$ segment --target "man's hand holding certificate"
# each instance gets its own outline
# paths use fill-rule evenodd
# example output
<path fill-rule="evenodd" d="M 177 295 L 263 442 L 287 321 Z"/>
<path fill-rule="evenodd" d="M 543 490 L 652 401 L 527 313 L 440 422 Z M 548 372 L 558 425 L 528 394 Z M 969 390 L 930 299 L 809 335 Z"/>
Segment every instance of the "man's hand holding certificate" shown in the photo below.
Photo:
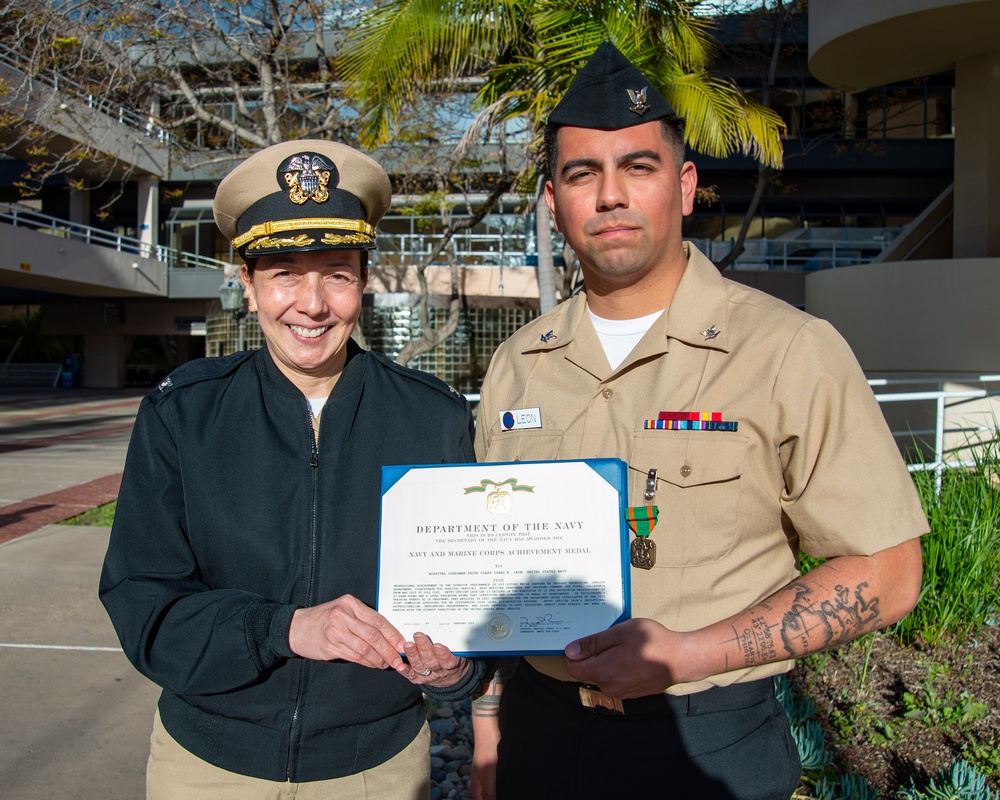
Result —
<path fill-rule="evenodd" d="M 600 631 L 629 616 L 628 553 L 624 518 L 625 464 L 616 458 L 581 461 L 494 463 L 464 465 L 383 467 L 379 578 L 377 608 L 408 639 L 419 630 L 459 654 L 559 654 L 570 641 Z"/>

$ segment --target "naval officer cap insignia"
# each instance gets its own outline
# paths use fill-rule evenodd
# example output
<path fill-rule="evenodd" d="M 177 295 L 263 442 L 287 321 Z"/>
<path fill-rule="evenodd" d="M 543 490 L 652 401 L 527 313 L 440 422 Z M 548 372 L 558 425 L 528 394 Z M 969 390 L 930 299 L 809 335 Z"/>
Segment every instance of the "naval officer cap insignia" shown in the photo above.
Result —
<path fill-rule="evenodd" d="M 235 168 L 219 185 L 213 206 L 216 223 L 243 259 L 292 252 L 331 249 L 373 250 L 376 246 L 376 225 L 389 207 L 391 196 L 389 178 L 376 161 L 358 151 L 343 144 L 321 140 L 298 140 L 271 146 L 251 156 Z"/>
<path fill-rule="evenodd" d="M 643 74 L 610 42 L 603 42 L 574 79 L 561 100 L 548 117 L 548 124 L 608 130 L 618 130 L 651 121 L 676 116 L 675 111 Z"/>

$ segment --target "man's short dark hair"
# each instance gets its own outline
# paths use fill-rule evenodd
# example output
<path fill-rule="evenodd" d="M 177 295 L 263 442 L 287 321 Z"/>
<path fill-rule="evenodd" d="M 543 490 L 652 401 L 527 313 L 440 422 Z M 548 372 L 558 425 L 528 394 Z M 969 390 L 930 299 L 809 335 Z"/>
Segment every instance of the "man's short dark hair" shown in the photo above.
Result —
<path fill-rule="evenodd" d="M 661 120 L 663 135 L 673 153 L 678 169 L 684 163 L 685 157 L 684 131 L 685 127 L 685 119 L 675 115 L 662 118 Z M 557 158 L 557 134 L 562 125 L 548 123 L 544 128 L 544 139 L 545 155 L 550 179 L 554 176 Z"/>

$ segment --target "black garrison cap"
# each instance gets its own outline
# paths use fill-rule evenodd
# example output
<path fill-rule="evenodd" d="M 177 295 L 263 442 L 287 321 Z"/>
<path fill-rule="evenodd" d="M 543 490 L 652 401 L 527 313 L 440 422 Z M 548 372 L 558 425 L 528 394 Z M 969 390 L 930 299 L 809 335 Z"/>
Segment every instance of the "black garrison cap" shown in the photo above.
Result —
<path fill-rule="evenodd" d="M 603 42 L 574 79 L 561 100 L 548 117 L 549 124 L 608 130 L 617 130 L 676 115 L 673 109 L 642 73 L 610 42 Z"/>

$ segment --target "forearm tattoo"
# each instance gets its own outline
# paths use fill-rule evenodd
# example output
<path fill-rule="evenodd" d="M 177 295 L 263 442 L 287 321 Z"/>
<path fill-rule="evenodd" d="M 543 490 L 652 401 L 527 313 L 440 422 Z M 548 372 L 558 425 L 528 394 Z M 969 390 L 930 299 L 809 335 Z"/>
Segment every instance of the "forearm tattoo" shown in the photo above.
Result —
<path fill-rule="evenodd" d="M 743 656 L 744 666 L 749 666 L 778 660 L 770 626 L 763 614 L 754 617 L 743 631 L 737 634 Z"/>
<path fill-rule="evenodd" d="M 782 593 L 761 605 L 765 612 L 773 612 L 787 593 L 792 595 L 788 610 L 783 613 L 779 621 L 768 622 L 775 615 L 762 613 L 752 618 L 742 631 L 733 629 L 741 652 L 744 667 L 773 662 L 781 658 L 796 657 L 830 648 L 849 641 L 882 626 L 878 596 L 873 595 L 867 582 L 860 583 L 852 590 L 842 585 L 836 585 L 833 597 L 818 601 L 813 598 L 815 587 L 805 580 L 799 580 L 788 586 Z M 777 627 L 783 651 L 779 656 L 775 633 Z"/>
<path fill-rule="evenodd" d="M 876 629 L 881 621 L 878 597 L 869 595 L 867 582 L 859 583 L 853 591 L 842 585 L 836 585 L 834 597 L 815 604 L 811 597 L 811 587 L 802 581 L 788 587 L 796 593 L 791 608 L 783 617 L 781 634 L 785 649 L 790 654 L 822 650 L 850 640 L 870 630 Z"/>
<path fill-rule="evenodd" d="M 499 710 L 500 694 L 502 691 L 502 685 L 495 677 L 488 685 L 483 693 L 471 702 L 472 717 L 495 717 L 499 716 Z"/>
<path fill-rule="evenodd" d="M 516 667 L 517 659 L 505 658 L 500 661 L 492 677 L 484 682 L 481 692 L 471 703 L 473 717 L 499 717 L 499 704 L 503 688 Z"/>

